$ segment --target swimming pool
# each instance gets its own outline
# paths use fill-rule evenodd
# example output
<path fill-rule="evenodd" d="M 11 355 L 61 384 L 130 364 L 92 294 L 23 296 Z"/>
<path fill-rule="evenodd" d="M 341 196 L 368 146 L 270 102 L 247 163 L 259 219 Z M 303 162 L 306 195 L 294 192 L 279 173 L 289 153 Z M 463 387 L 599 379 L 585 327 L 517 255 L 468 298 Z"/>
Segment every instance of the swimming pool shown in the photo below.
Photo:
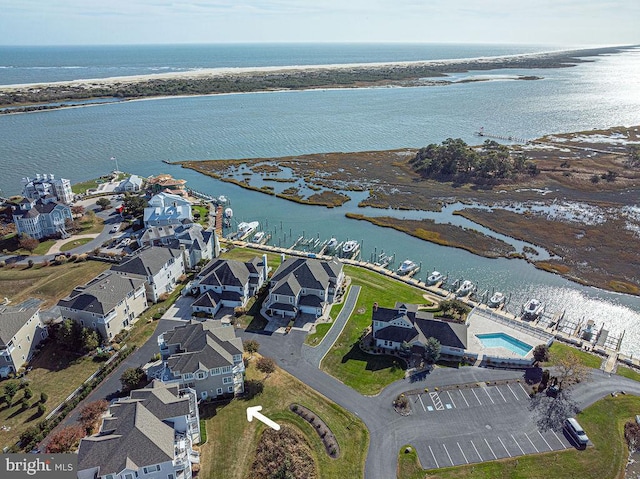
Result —
<path fill-rule="evenodd" d="M 532 346 L 505 333 L 489 333 L 487 334 L 477 334 L 476 336 L 485 348 L 490 348 L 499 347 L 507 349 L 520 356 L 525 357 L 530 352 L 533 347 Z"/>

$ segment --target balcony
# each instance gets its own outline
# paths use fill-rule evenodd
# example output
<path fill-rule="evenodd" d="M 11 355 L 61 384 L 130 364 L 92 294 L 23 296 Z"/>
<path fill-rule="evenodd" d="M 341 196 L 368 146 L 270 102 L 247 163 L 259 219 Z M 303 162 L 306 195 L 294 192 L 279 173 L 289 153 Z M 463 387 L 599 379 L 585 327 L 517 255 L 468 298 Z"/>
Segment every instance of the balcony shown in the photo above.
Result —
<path fill-rule="evenodd" d="M 245 371 L 244 361 L 243 363 L 242 361 L 233 366 L 232 371 L 231 371 L 234 375 L 244 373 Z"/>

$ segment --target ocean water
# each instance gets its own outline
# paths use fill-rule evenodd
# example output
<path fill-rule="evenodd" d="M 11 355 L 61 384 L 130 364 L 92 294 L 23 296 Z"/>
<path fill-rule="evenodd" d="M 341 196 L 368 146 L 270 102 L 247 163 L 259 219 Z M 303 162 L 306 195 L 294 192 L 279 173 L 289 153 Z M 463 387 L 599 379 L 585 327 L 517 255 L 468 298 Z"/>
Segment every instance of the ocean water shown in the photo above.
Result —
<path fill-rule="evenodd" d="M 441 44 L 329 44 L 238 44 L 196 45 L 98 46 L 68 46 L 30 47 L 0 46 L 0 85 L 100 78 L 186 71 L 205 68 L 335 64 L 435 60 L 507 55 L 564 49 L 560 46 L 522 45 Z"/>
<path fill-rule="evenodd" d="M 479 289 L 502 290 L 510 299 L 508 309 L 515 313 L 529 298 L 536 297 L 546 302 L 550 311 L 563 311 L 575 321 L 591 319 L 615 332 L 626 330 L 623 352 L 640 354 L 640 299 L 582 286 L 536 269 L 524 261 L 481 258 L 461 250 L 446 248 L 417 240 L 401 233 L 344 218 L 345 212 L 356 210 L 357 198 L 340 208 L 330 209 L 295 204 L 214 180 L 189 170 L 165 164 L 160 161 L 280 156 L 333 151 L 358 151 L 420 146 L 458 136 L 471 143 L 478 141 L 473 132 L 482 125 L 487 132 L 531 139 L 552 132 L 574 131 L 622 125 L 640 125 L 640 51 L 636 50 L 600 57 L 570 69 L 481 72 L 492 81 L 433 87 L 297 91 L 145 100 L 25 114 L 0 115 L 0 188 L 3 194 L 20 193 L 20 178 L 37 173 L 51 173 L 78 181 L 109 172 L 115 165 L 108 159 L 116 155 L 120 169 L 145 176 L 165 172 L 187 180 L 189 187 L 215 195 L 226 194 L 238 220 L 258 220 L 284 244 L 300 234 L 362 240 L 364 259 L 373 251 L 395 253 L 399 261 L 409 258 L 424 265 L 418 276 L 423 279 L 434 268 L 478 283 Z M 505 80 L 504 74 L 533 74 L 544 78 L 536 81 Z M 457 55 L 449 54 L 450 58 L 489 55 L 458 47 Z M 411 46 L 390 60 L 407 60 L 416 47 Z M 294 57 L 287 49 L 282 62 Z M 339 63 L 339 58 L 327 58 L 326 63 Z"/>

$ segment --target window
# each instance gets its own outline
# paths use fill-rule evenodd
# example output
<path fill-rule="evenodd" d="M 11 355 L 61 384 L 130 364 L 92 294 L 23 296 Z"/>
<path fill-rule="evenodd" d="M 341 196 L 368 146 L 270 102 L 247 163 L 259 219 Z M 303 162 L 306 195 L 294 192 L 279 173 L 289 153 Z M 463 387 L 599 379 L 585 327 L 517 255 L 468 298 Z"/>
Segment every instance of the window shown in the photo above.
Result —
<path fill-rule="evenodd" d="M 182 375 L 183 380 L 184 379 L 189 380 L 194 378 L 194 374 L 192 373 L 186 373 Z"/>
<path fill-rule="evenodd" d="M 231 393 L 233 392 L 233 386 L 229 386 L 228 388 L 228 392 Z"/>
<path fill-rule="evenodd" d="M 170 473 L 170 474 L 167 475 L 167 479 L 174 479 L 174 475 Z"/>
<path fill-rule="evenodd" d="M 223 380 L 223 384 L 231 384 L 233 381 L 232 377 L 224 377 Z"/>
<path fill-rule="evenodd" d="M 151 472 L 156 472 L 160 470 L 160 465 L 154 465 L 152 466 L 144 467 L 143 470 L 144 473 L 147 474 Z"/>
<path fill-rule="evenodd" d="M 196 379 L 201 380 L 206 378 L 208 373 L 200 371 L 196 373 Z"/>
<path fill-rule="evenodd" d="M 222 368 L 221 372 L 223 373 L 227 373 L 231 372 L 232 368 L 231 366 L 226 366 Z"/>
<path fill-rule="evenodd" d="M 124 478 L 127 479 L 133 479 L 133 475 L 129 473 L 128 473 L 124 475 Z"/>
<path fill-rule="evenodd" d="M 220 373 L 220 368 L 214 368 L 210 370 L 210 375 L 219 375 Z"/>
<path fill-rule="evenodd" d="M 223 391 L 222 388 L 217 388 L 217 394 L 220 395 L 221 395 Z"/>

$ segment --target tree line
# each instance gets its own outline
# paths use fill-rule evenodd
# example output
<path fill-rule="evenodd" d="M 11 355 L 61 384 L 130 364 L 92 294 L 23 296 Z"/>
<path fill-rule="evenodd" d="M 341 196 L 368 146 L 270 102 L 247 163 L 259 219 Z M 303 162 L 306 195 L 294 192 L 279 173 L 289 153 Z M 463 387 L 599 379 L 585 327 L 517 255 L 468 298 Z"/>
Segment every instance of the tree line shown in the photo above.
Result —
<path fill-rule="evenodd" d="M 420 149 L 410 163 L 413 169 L 424 178 L 449 180 L 461 183 L 473 182 L 478 183 L 496 182 L 513 179 L 520 175 L 525 174 L 534 176 L 540 173 L 536 164 L 530 160 L 521 152 L 514 153 L 506 146 L 488 139 L 478 148 L 473 148 L 461 139 L 448 138 L 440 144 L 431 144 Z"/>

